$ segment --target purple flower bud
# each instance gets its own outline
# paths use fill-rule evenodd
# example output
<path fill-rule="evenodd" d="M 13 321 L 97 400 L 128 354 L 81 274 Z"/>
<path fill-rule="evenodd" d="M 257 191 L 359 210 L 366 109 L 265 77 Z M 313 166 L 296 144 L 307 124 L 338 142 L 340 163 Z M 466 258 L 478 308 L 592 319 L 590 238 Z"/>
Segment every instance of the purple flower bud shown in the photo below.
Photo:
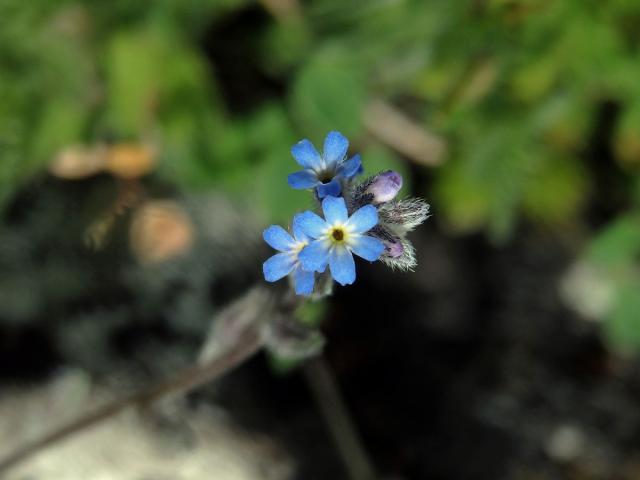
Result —
<path fill-rule="evenodd" d="M 397 258 L 403 255 L 404 251 L 404 247 L 400 241 L 395 242 L 393 241 L 384 241 L 385 247 L 385 254 L 392 258 Z"/>
<path fill-rule="evenodd" d="M 395 198 L 395 197 L 402 186 L 402 176 L 398 173 L 390 170 L 378 174 L 373 181 L 368 187 L 366 191 L 373 195 L 373 203 L 382 203 L 387 202 Z"/>

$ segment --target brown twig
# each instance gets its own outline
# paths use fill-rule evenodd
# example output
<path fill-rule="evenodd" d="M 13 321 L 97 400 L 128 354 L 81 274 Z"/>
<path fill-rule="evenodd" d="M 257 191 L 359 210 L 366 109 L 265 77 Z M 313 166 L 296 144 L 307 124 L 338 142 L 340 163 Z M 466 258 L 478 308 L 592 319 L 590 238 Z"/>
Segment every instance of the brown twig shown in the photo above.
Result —
<path fill-rule="evenodd" d="M 285 23 L 292 19 L 301 19 L 301 6 L 298 0 L 259 0 L 259 2 L 263 7 L 266 10 L 278 21 Z"/>
<path fill-rule="evenodd" d="M 447 144 L 443 138 L 427 130 L 409 118 L 401 111 L 387 102 L 379 99 L 371 102 L 365 109 L 363 115 L 364 124 L 371 135 L 379 141 L 400 153 L 416 163 L 427 166 L 437 166 L 444 162 L 447 151 Z"/>

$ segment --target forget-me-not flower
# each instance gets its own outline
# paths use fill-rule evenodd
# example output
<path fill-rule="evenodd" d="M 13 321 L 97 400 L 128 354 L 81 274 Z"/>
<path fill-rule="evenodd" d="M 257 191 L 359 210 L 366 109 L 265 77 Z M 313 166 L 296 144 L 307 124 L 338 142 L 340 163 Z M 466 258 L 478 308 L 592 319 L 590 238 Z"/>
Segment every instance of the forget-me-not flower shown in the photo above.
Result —
<path fill-rule="evenodd" d="M 302 249 L 308 245 L 311 240 L 300 227 L 301 214 L 294 216 L 292 227 L 293 236 L 283 228 L 277 225 L 270 226 L 263 232 L 263 237 L 267 244 L 280 252 L 274 255 L 264 262 L 263 271 L 265 279 L 270 282 L 274 282 L 290 274 L 293 276 L 296 295 L 311 295 L 314 286 L 315 276 L 313 271 L 303 269 L 298 257 Z"/>
<path fill-rule="evenodd" d="M 305 169 L 288 175 L 288 184 L 295 189 L 308 189 L 315 188 L 319 199 L 328 196 L 339 196 L 342 189 L 341 180 L 351 178 L 361 172 L 361 163 L 360 156 L 356 155 L 347 160 L 346 156 L 349 142 L 342 134 L 336 131 L 328 132 L 325 139 L 323 152 L 321 156 L 311 142 L 305 139 L 294 145 L 291 150 L 293 156 L 297 163 Z"/>
<path fill-rule="evenodd" d="M 357 210 L 349 217 L 344 199 L 340 197 L 327 196 L 322 202 L 322 208 L 325 219 L 309 211 L 300 214 L 299 226 L 306 235 L 315 240 L 301 250 L 298 256 L 300 263 L 305 270 L 323 271 L 329 265 L 332 277 L 341 285 L 352 284 L 355 280 L 355 266 L 352 253 L 370 261 L 378 260 L 385 248 L 381 240 L 365 234 L 378 223 L 378 215 L 376 207 L 372 205 L 366 205 Z"/>

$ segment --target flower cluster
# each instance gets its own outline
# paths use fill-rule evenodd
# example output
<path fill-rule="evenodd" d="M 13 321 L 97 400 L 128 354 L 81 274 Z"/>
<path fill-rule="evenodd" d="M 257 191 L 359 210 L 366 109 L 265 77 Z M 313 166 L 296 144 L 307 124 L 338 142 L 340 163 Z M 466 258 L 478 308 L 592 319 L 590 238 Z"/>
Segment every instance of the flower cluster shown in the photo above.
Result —
<path fill-rule="evenodd" d="M 274 282 L 289 275 L 292 280 L 296 294 L 309 296 L 313 293 L 317 275 L 329 276 L 341 285 L 353 284 L 356 276 L 353 254 L 371 262 L 378 260 L 392 267 L 409 270 L 416 266 L 414 250 L 406 235 L 429 216 L 429 205 L 420 199 L 395 199 L 402 186 L 402 177 L 394 171 L 385 171 L 371 177 L 358 184 L 354 183 L 355 177 L 363 171 L 359 154 L 347 159 L 348 141 L 341 133 L 333 131 L 326 136 L 322 156 L 308 139 L 302 140 L 292 147 L 292 156 L 303 169 L 288 176 L 288 184 L 295 189 L 311 189 L 321 208 L 323 217 L 311 211 L 305 211 L 294 216 L 290 233 L 280 226 L 272 225 L 264 231 L 263 239 L 278 252 L 263 263 L 263 271 L 266 281 Z"/>

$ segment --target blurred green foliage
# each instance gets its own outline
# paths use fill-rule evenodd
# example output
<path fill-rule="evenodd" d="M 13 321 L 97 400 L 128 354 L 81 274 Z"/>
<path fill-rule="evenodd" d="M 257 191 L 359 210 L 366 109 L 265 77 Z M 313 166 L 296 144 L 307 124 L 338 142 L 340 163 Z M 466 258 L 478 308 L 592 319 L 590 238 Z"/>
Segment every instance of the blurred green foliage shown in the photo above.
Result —
<path fill-rule="evenodd" d="M 442 166 L 429 170 L 432 189 L 418 191 L 434 204 L 434 213 L 455 232 L 484 231 L 495 241 L 506 241 L 522 218 L 545 227 L 579 223 L 585 205 L 597 195 L 599 179 L 588 162 L 598 161 L 625 179 L 617 186 L 629 207 L 640 198 L 640 3 L 635 0 L 429 0 L 312 0 L 304 1 L 192 0 L 132 1 L 0 0 L 0 206 L 15 189 L 43 170 L 60 151 L 72 145 L 116 141 L 150 142 L 160 147 L 160 173 L 186 190 L 218 188 L 253 202 L 267 221 L 287 222 L 293 212 L 307 205 L 307 195 L 287 188 L 285 175 L 297 169 L 288 153 L 292 143 L 305 136 L 318 143 L 329 129 L 340 130 L 353 140 L 370 171 L 392 167 L 406 172 L 407 161 L 368 131 L 363 120 L 366 105 L 376 97 L 395 104 L 420 125 L 447 140 L 448 153 Z M 605 228 L 594 243 L 593 257 L 607 264 L 637 265 L 640 240 L 635 212 Z M 594 160 L 594 139 L 604 103 L 616 104 L 617 119 L 607 140 L 608 158 Z M 638 269 L 622 280 L 616 318 L 636 318 Z M 245 33 L 226 38 L 236 28 Z"/>
<path fill-rule="evenodd" d="M 604 282 L 612 287 L 613 297 L 607 309 L 603 312 L 606 318 L 605 329 L 607 338 L 616 349 L 628 352 L 637 350 L 640 346 L 640 210 L 621 216 L 595 236 L 587 251 L 586 259 L 597 273 L 600 282 Z"/>
<path fill-rule="evenodd" d="M 437 203 L 437 212 L 459 231 L 483 228 L 498 240 L 508 237 L 521 214 L 543 224 L 570 221 L 584 203 L 593 181 L 582 163 L 600 103 L 614 100 L 624 106 L 613 141 L 617 159 L 622 167 L 634 170 L 640 162 L 638 33 L 634 26 L 640 15 L 640 6 L 632 0 L 603 2 L 537 0 L 435 1 L 353 1 L 331 0 L 281 3 L 293 10 L 269 18 L 271 1 L 257 5 L 240 0 L 136 2 L 4 1 L 0 3 L 1 177 L 5 199 L 8 192 L 43 167 L 65 146 L 108 139 L 151 140 L 161 144 L 162 171 L 187 187 L 244 189 L 249 180 L 270 218 L 286 219 L 300 197 L 285 188 L 281 175 L 295 168 L 287 154 L 290 144 L 304 135 L 318 141 L 328 129 L 339 129 L 356 141 L 366 134 L 362 120 L 365 104 L 374 96 L 392 100 L 412 97 L 417 121 L 447 138 L 452 149 L 445 165 L 435 172 L 435 190 L 425 193 Z M 255 58 L 237 58 L 237 62 L 253 61 L 261 76 L 284 87 L 280 94 L 258 99 L 249 111 L 236 112 L 217 78 L 221 66 L 207 56 L 207 43 L 225 40 L 210 34 L 213 28 L 260 6 L 267 6 L 244 41 L 255 51 Z M 250 97 L 255 78 L 237 78 Z"/>

